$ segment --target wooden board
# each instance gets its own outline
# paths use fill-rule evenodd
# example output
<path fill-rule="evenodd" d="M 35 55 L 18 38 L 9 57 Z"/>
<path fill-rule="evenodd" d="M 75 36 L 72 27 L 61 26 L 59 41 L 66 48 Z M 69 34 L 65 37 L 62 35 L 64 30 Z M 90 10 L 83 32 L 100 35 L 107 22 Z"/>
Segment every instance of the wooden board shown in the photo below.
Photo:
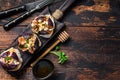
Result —
<path fill-rule="evenodd" d="M 59 32 L 65 27 L 63 23 L 61 23 L 56 20 L 55 21 L 55 28 L 54 32 L 50 38 L 45 38 L 38 36 L 39 40 L 41 40 L 42 44 L 37 50 L 35 50 L 34 54 L 32 54 L 25 52 L 19 51 L 21 52 L 21 56 L 23 60 L 23 62 L 21 68 L 17 71 L 12 72 L 14 71 L 9 71 L 7 72 L 14 76 L 19 76 L 17 75 L 21 74 L 22 70 L 26 65 L 35 60 L 43 53 L 43 50 L 44 52 L 47 48 L 47 47 L 51 46 L 49 45 L 52 44 L 55 39 L 56 39 Z M 17 48 L 18 50 L 18 38 L 21 36 L 25 34 L 31 34 L 32 32 L 30 26 L 31 25 L 28 25 L 23 32 L 19 35 L 18 36 L 13 42 L 7 49 L 11 47 Z M 40 15 L 50 14 L 48 8 L 47 8 L 44 10 L 43 11 Z"/>
<path fill-rule="evenodd" d="M 53 76 L 49 79 L 46 80 L 120 80 L 120 5 L 120 0 L 76 0 L 76 1 L 71 8 L 69 8 L 65 14 L 64 18 L 61 21 L 65 23 L 67 32 L 71 35 L 71 39 L 65 43 L 61 45 L 61 51 L 64 51 L 69 58 L 69 59 L 65 64 L 61 65 L 56 62 L 58 62 L 57 57 L 51 54 L 47 55 L 45 58 L 50 60 L 54 63 L 55 67 L 55 70 Z M 23 30 L 26 25 L 30 23 L 32 18 L 36 17 L 37 12 L 31 16 L 16 27 L 9 31 L 10 32 L 5 32 L 2 27 L 1 25 L 0 30 L 0 49 L 2 49 L 6 48 L 15 37 Z M 22 80 L 35 80 L 34 76 L 33 76 L 31 68 L 24 68 L 24 73 L 20 76 L 16 78 L 11 76 L 8 74 L 1 67 L 0 69 L 0 80 L 17 80 L 15 79 Z M 3 10 L 11 8 L 15 6 L 29 2 L 35 1 L 37 0 L 1 0 L 0 3 L 0 10 Z M 53 11 L 57 8 L 63 3 L 61 2 L 58 3 L 50 5 L 51 11 Z"/>

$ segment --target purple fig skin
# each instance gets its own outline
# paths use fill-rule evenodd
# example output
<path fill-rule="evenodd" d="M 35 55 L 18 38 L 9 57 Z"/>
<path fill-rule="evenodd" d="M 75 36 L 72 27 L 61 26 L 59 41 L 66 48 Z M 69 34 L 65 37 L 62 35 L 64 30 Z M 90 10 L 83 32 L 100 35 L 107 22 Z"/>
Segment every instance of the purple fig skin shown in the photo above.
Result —
<path fill-rule="evenodd" d="M 40 16 L 35 19 L 37 20 L 42 20 L 46 17 L 44 16 Z"/>
<path fill-rule="evenodd" d="M 0 65 L 1 64 L 3 68 L 7 69 L 6 63 L 5 65 L 4 63 L 0 61 Z"/>
<path fill-rule="evenodd" d="M 4 69 L 9 70 L 10 70 L 14 69 L 18 66 L 14 64 L 10 64 L 8 65 L 6 64 L 1 61 L 0 62 L 0 63 Z"/>
<path fill-rule="evenodd" d="M 33 34 L 29 33 L 24 34 L 22 36 L 26 39 L 27 39 Z"/>
<path fill-rule="evenodd" d="M 32 26 L 32 30 L 33 32 L 38 34 L 39 35 L 44 38 L 50 38 L 54 31 L 55 27 L 54 18 L 50 15 L 41 15 L 37 17 L 33 20 Z M 41 24 L 41 25 L 40 26 L 40 24 Z M 44 26 L 41 26 L 42 25 Z"/>
<path fill-rule="evenodd" d="M 5 53 L 0 56 L 4 58 L 6 57 L 10 54 L 9 50 L 8 52 L 5 52 Z"/>
<path fill-rule="evenodd" d="M 22 61 L 23 61 L 20 55 L 20 53 L 18 49 L 14 49 L 12 46 L 11 48 L 3 52 L 1 56 L 0 54 L 0 63 L 3 68 L 8 71 L 14 71 L 18 70 L 21 66 Z"/>
<path fill-rule="evenodd" d="M 53 23 L 51 19 L 49 17 L 48 22 L 49 27 L 50 26 L 53 26 Z"/>
<path fill-rule="evenodd" d="M 10 64 L 7 66 L 7 70 L 11 70 L 16 68 L 18 66 L 14 64 Z"/>
<path fill-rule="evenodd" d="M 45 31 L 43 30 L 41 31 L 39 31 L 38 34 L 45 35 L 49 34 Z"/>
<path fill-rule="evenodd" d="M 18 61 L 19 61 L 18 56 L 17 57 L 16 53 L 12 52 L 14 53 L 10 56 L 13 58 L 17 60 Z"/>

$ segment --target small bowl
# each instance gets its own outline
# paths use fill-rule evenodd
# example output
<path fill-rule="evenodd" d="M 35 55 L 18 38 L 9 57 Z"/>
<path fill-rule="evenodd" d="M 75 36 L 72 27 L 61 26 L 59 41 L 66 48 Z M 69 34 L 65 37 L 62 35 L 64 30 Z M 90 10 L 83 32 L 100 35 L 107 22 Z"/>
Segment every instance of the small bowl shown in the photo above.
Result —
<path fill-rule="evenodd" d="M 35 65 L 34 65 L 32 69 L 33 72 L 33 76 L 34 75 L 36 79 L 43 80 L 47 79 L 48 78 L 53 74 L 54 70 L 54 65 L 50 60 L 44 59 L 39 60 Z"/>

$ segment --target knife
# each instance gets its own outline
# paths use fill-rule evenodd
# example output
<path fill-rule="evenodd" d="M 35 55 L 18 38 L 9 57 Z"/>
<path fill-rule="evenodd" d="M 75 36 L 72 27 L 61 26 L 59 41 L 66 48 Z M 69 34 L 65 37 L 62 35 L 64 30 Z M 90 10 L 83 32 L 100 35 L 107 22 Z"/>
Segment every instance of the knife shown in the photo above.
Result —
<path fill-rule="evenodd" d="M 44 7 L 54 2 L 62 1 L 60 0 L 56 0 L 58 1 L 54 0 L 40 0 L 35 2 L 29 3 L 28 3 L 24 5 L 10 9 L 0 12 L 0 17 L 3 16 L 11 14 L 15 14 L 13 13 L 16 12 L 27 11 L 16 18 L 11 21 L 10 21 L 7 23 L 3 25 L 3 27 L 6 31 L 10 29 L 17 23 L 23 20 L 23 18 L 26 18 L 27 17 L 35 11 Z"/>

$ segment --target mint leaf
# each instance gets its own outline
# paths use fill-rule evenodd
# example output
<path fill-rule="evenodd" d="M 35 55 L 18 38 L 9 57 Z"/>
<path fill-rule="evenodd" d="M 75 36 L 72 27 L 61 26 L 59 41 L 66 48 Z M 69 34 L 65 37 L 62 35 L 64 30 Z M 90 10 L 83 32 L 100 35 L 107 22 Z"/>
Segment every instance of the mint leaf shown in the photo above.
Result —
<path fill-rule="evenodd" d="M 24 48 L 27 48 L 28 46 L 27 42 L 25 45 L 24 43 Z"/>
<path fill-rule="evenodd" d="M 26 43 L 29 43 L 29 39 L 26 39 Z"/>
<path fill-rule="evenodd" d="M 13 59 L 10 57 L 6 57 L 5 60 L 7 61 Z"/>
<path fill-rule="evenodd" d="M 57 56 L 58 56 L 58 61 L 59 59 L 58 63 L 62 64 L 68 60 L 68 56 L 66 55 L 65 54 L 62 50 L 62 52 L 56 51 L 51 51 L 49 52 Z"/>
<path fill-rule="evenodd" d="M 19 48 L 24 48 L 24 45 L 21 45 L 20 43 Z"/>
<path fill-rule="evenodd" d="M 60 46 L 56 46 L 55 49 L 56 51 L 60 50 Z"/>

